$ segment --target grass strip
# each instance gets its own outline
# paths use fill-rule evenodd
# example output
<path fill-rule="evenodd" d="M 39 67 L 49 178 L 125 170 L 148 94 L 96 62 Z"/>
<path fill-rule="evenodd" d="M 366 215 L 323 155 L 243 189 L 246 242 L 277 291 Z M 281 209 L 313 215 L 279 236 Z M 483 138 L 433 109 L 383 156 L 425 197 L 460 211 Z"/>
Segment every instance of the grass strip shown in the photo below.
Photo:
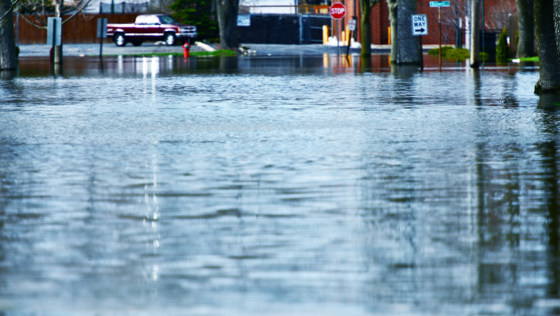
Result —
<path fill-rule="evenodd" d="M 442 46 L 442 57 L 447 59 L 456 60 L 465 60 L 470 58 L 470 51 L 466 49 L 462 48 L 455 48 L 451 46 Z M 428 54 L 432 56 L 439 56 L 439 48 L 433 48 L 428 51 Z M 485 61 L 489 60 L 489 54 L 485 52 L 479 52 L 479 56 L 481 60 Z"/>
<path fill-rule="evenodd" d="M 199 52 L 190 52 L 190 57 L 209 57 L 230 56 L 236 56 L 237 54 L 236 52 L 229 50 L 217 50 L 212 52 L 205 51 Z M 161 53 L 149 53 L 129 54 L 103 55 L 105 56 L 112 57 L 116 56 L 137 57 L 149 57 L 172 56 L 183 56 L 183 52 L 165 52 Z"/>
<path fill-rule="evenodd" d="M 521 61 L 535 62 L 539 62 L 539 58 L 537 57 L 525 57 L 523 58 L 517 58 Z"/>

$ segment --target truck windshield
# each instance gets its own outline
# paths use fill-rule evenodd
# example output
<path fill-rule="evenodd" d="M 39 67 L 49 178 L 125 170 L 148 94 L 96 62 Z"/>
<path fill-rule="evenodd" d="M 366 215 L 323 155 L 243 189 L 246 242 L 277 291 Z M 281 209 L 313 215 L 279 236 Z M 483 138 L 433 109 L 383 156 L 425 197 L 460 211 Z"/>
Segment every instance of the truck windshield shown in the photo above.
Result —
<path fill-rule="evenodd" d="M 159 16 L 159 19 L 162 24 L 178 24 L 178 23 L 175 19 L 170 16 Z"/>

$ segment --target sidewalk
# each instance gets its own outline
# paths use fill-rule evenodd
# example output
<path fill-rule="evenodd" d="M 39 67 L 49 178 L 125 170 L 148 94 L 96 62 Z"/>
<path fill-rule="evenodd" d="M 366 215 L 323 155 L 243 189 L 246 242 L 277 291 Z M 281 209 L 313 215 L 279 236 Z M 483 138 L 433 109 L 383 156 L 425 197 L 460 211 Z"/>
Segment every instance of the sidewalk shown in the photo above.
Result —
<path fill-rule="evenodd" d="M 182 53 L 184 49 L 180 46 L 155 45 L 154 43 L 145 43 L 140 46 L 133 46 L 129 44 L 123 47 L 118 47 L 111 43 L 103 43 L 103 55 L 135 54 L 152 53 L 169 53 L 173 52 L 178 53 Z M 63 44 L 63 56 L 99 56 L 100 48 L 100 44 Z M 34 45 L 19 45 L 20 53 L 19 57 L 49 57 L 51 46 L 44 44 L 36 44 Z M 191 48 L 190 52 L 203 51 L 203 49 L 193 45 Z"/>
<path fill-rule="evenodd" d="M 337 54 L 338 48 L 335 46 L 330 46 L 319 44 L 284 45 L 280 44 L 242 44 L 250 49 L 256 51 L 256 55 L 321 55 L 325 53 L 332 54 Z M 372 54 L 389 54 L 391 50 L 391 45 L 372 45 Z M 439 47 L 439 45 L 423 45 L 423 52 L 426 53 L 430 49 Z M 347 48 L 346 46 L 339 46 L 340 54 L 346 54 Z M 360 54 L 361 50 L 352 48 L 350 51 L 351 54 Z"/>
<path fill-rule="evenodd" d="M 327 54 L 346 54 L 346 46 L 338 47 L 319 44 L 287 45 L 278 44 L 241 44 L 241 46 L 248 47 L 250 51 L 249 55 L 266 56 L 282 56 L 303 55 L 307 56 Z M 118 47 L 111 43 L 107 44 L 103 44 L 103 55 L 118 55 L 160 53 L 182 53 L 184 49 L 180 46 L 155 45 L 154 43 L 145 43 L 140 46 L 133 46 L 129 44 L 124 47 Z M 63 44 L 63 56 L 98 56 L 100 49 L 99 44 Z M 50 52 L 51 47 L 45 44 L 37 44 L 33 45 L 20 45 L 20 53 L 19 57 L 48 57 Z M 390 45 L 372 45 L 372 54 L 390 54 Z M 431 48 L 439 47 L 438 45 L 423 45 L 424 54 Z M 205 51 L 204 49 L 198 46 L 192 45 L 191 52 Z M 361 49 L 351 49 L 350 54 L 359 54 Z"/>

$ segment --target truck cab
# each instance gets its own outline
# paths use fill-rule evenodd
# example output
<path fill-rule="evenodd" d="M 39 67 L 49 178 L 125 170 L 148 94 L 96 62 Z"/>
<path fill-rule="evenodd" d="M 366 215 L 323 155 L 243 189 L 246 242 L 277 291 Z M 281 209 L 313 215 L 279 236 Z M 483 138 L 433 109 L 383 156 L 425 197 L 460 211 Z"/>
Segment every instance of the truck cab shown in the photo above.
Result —
<path fill-rule="evenodd" d="M 124 46 L 129 42 L 136 46 L 140 45 L 145 41 L 163 41 L 168 45 L 174 45 L 177 43 L 186 41 L 197 36 L 197 31 L 195 26 L 181 24 L 169 15 L 161 14 L 148 14 L 137 16 L 134 24 L 107 24 L 107 36 L 112 38 L 117 46 Z"/>

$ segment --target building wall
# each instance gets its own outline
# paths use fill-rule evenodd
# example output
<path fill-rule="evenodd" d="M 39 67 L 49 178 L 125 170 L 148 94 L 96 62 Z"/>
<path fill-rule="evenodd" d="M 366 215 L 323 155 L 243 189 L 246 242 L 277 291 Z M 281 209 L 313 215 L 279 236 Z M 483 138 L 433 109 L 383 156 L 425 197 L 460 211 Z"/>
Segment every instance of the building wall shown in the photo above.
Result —
<path fill-rule="evenodd" d="M 80 15 L 63 26 L 64 43 L 94 43 L 99 40 L 95 37 L 97 17 L 107 17 L 110 23 L 128 23 L 133 22 L 136 14 L 116 14 L 114 15 L 92 15 L 85 19 Z M 485 24 L 487 30 L 497 30 L 503 27 L 508 14 L 517 15 L 515 0 L 485 0 Z M 371 14 L 371 22 L 372 44 L 389 44 L 388 30 L 390 26 L 388 9 L 386 0 L 383 0 L 373 8 Z M 455 45 L 455 31 L 453 23 L 459 17 L 463 17 L 463 29 L 464 25 L 465 5 L 469 0 L 450 0 L 451 7 L 442 9 L 442 43 L 451 45 Z M 430 0 L 417 0 L 417 6 L 418 14 L 427 14 L 429 23 L 428 28 L 428 35 L 423 37 L 423 44 L 439 44 L 438 9 L 429 7 Z M 46 42 L 46 31 L 37 29 L 29 25 L 20 16 L 19 29 L 19 40 L 21 44 L 37 44 Z M 361 39 L 360 21 L 361 17 L 359 0 L 332 0 L 336 2 L 340 1 L 346 6 L 347 12 L 346 17 L 340 22 L 344 31 L 353 15 L 358 18 L 358 29 L 353 36 L 359 43 Z M 336 21 L 332 29 L 333 34 L 338 34 Z M 298 34 L 299 30 L 290 28 L 291 32 Z M 286 32 L 281 29 L 275 29 L 274 32 Z"/>
<path fill-rule="evenodd" d="M 442 32 L 442 44 L 455 45 L 455 27 L 459 24 L 458 19 L 462 18 L 462 28 L 465 29 L 465 25 L 464 17 L 466 13 L 468 1 L 464 0 L 451 0 L 451 6 L 446 8 L 441 8 Z M 486 31 L 500 29 L 506 25 L 505 21 L 508 14 L 517 15 L 517 10 L 515 0 L 484 0 L 485 6 L 484 10 L 485 16 L 485 27 Z M 371 14 L 372 28 L 372 44 L 389 44 L 388 29 L 390 26 L 388 9 L 386 0 L 383 0 L 374 7 Z M 439 44 L 438 9 L 430 7 L 430 0 L 417 0 L 417 7 L 418 14 L 426 14 L 428 17 L 428 35 L 423 37 L 423 44 Z"/>
<path fill-rule="evenodd" d="M 383 0 L 373 8 L 370 18 L 372 23 L 372 44 L 389 44 L 389 26 L 390 28 L 389 12 L 387 2 Z"/>
<path fill-rule="evenodd" d="M 97 29 L 97 18 L 107 18 L 109 23 L 134 23 L 137 14 L 106 14 L 104 15 L 88 15 L 87 19 L 82 15 L 78 15 L 63 25 L 62 34 L 63 32 L 63 44 L 89 43 L 99 43 L 99 39 L 96 37 Z M 19 44 L 45 44 L 47 41 L 47 34 L 46 30 L 37 28 L 25 22 L 22 16 L 15 16 L 14 27 L 18 27 L 17 35 Z M 28 19 L 33 20 L 34 16 L 26 16 Z M 112 39 L 105 39 L 105 43 L 109 43 Z M 19 18 L 19 23 L 15 20 Z M 68 19 L 68 16 L 63 17 Z"/>

